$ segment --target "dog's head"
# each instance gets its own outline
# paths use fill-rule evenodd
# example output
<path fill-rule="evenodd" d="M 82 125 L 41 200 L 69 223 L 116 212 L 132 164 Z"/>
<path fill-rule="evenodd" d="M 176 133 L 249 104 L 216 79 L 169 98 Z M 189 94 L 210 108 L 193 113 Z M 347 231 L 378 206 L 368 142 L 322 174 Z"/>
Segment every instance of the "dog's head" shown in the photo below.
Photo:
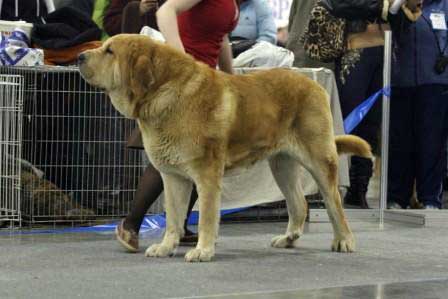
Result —
<path fill-rule="evenodd" d="M 105 90 L 108 94 L 119 93 L 122 97 L 120 105 L 126 105 L 126 112 L 118 107 L 115 107 L 125 115 L 135 108 L 136 103 L 145 98 L 155 82 L 156 55 L 157 46 L 156 42 L 145 36 L 133 34 L 121 34 L 108 39 L 100 48 L 86 51 L 80 54 L 78 58 L 78 63 L 80 71 L 85 80 L 92 85 Z"/>

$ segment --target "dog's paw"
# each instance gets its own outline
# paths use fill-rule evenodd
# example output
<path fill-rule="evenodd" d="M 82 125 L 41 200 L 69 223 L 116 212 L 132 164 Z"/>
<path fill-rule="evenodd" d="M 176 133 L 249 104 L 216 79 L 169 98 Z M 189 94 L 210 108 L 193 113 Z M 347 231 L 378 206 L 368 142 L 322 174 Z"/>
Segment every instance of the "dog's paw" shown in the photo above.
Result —
<path fill-rule="evenodd" d="M 332 251 L 343 252 L 354 252 L 356 248 L 354 237 L 351 234 L 349 237 L 343 238 L 335 238 L 332 243 Z"/>
<path fill-rule="evenodd" d="M 145 253 L 145 256 L 148 257 L 162 257 L 173 256 L 174 254 L 175 247 L 173 246 L 169 246 L 165 245 L 162 243 L 158 244 L 154 244 L 149 247 L 148 248 Z"/>
<path fill-rule="evenodd" d="M 211 261 L 211 260 L 214 255 L 214 250 L 212 249 L 207 250 L 205 249 L 194 248 L 187 252 L 185 256 L 185 261 L 188 262 L 207 262 Z"/>
<path fill-rule="evenodd" d="M 271 241 L 271 246 L 275 248 L 292 248 L 294 247 L 294 243 L 300 236 L 299 234 L 287 233 L 289 234 L 275 236 Z"/>

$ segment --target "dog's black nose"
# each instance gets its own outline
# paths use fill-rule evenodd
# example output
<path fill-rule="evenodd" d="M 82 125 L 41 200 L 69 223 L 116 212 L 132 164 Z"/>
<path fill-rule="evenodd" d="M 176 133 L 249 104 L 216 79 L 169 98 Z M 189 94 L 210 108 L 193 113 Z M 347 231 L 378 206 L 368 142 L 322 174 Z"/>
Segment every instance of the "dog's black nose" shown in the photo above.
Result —
<path fill-rule="evenodd" d="M 78 64 L 81 64 L 85 62 L 86 60 L 86 55 L 83 53 L 81 53 L 78 57 Z"/>

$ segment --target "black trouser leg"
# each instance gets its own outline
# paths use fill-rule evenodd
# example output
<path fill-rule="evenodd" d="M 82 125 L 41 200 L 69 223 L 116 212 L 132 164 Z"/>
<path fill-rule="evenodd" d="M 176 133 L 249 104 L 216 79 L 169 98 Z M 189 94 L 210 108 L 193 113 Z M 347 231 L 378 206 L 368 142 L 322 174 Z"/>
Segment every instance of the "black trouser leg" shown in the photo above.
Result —
<path fill-rule="evenodd" d="M 418 87 L 416 98 L 416 112 L 415 122 L 416 138 L 415 142 L 416 150 L 416 178 L 418 199 L 425 205 L 429 205 L 441 208 L 442 204 L 442 182 L 444 177 L 446 165 L 446 146 L 448 130 L 447 128 L 448 116 L 448 85 L 441 85 L 434 84 L 430 85 L 423 85 Z"/>
<path fill-rule="evenodd" d="M 140 229 L 141 224 L 148 210 L 151 206 L 157 199 L 163 190 L 163 184 L 162 179 L 159 172 L 150 164 L 149 164 L 140 179 L 140 181 L 136 191 L 130 212 L 125 219 L 124 224 L 124 229 L 131 229 L 138 233 Z"/>
<path fill-rule="evenodd" d="M 364 100 L 382 88 L 382 69 L 383 51 L 382 47 L 364 49 L 359 60 L 346 78 L 345 84 L 340 81 L 339 72 L 341 67 L 340 62 L 336 66 L 336 82 L 337 80 L 342 113 L 345 118 Z M 354 156 L 351 159 L 351 164 L 349 173 L 350 177 L 350 187 L 344 199 L 345 203 L 362 207 L 363 208 L 368 208 L 366 196 L 369 181 L 372 175 L 372 160 Z M 374 153 L 378 154 L 380 146 L 379 138 L 381 119 L 381 101 L 379 100 L 374 105 L 361 122 L 351 133 L 364 139 L 372 146 Z"/>
<path fill-rule="evenodd" d="M 415 180 L 415 163 L 416 159 L 415 152 L 415 144 L 416 140 L 415 131 L 415 99 L 414 95 L 416 92 L 416 88 L 393 88 L 390 106 L 389 151 L 387 197 L 388 204 L 398 203 L 403 209 L 409 206 Z"/>
<path fill-rule="evenodd" d="M 196 187 L 194 185 L 190 199 L 187 216 L 184 223 L 185 234 L 187 235 L 192 234 L 187 228 L 188 224 L 188 220 L 192 210 L 198 198 Z"/>

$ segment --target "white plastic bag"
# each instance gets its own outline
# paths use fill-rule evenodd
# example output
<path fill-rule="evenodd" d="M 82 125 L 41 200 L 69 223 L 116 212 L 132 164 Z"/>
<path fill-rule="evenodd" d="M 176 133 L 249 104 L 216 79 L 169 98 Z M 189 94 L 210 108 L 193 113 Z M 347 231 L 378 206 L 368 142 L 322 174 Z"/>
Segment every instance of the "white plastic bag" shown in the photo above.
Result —
<path fill-rule="evenodd" d="M 148 26 L 145 26 L 141 29 L 140 34 L 142 35 L 146 35 L 152 38 L 153 39 L 164 43 L 165 41 L 165 39 L 162 33 Z"/>
<path fill-rule="evenodd" d="M 233 68 L 252 67 L 292 67 L 294 59 L 294 54 L 290 51 L 284 48 L 276 46 L 268 42 L 263 41 L 255 43 L 256 44 L 236 57 L 233 61 Z"/>
<path fill-rule="evenodd" d="M 44 54 L 42 49 L 29 48 L 29 44 L 30 40 L 28 33 L 21 29 L 17 28 L 8 36 L 1 35 L 0 40 L 0 65 L 5 66 L 38 66 L 44 64 Z"/>

